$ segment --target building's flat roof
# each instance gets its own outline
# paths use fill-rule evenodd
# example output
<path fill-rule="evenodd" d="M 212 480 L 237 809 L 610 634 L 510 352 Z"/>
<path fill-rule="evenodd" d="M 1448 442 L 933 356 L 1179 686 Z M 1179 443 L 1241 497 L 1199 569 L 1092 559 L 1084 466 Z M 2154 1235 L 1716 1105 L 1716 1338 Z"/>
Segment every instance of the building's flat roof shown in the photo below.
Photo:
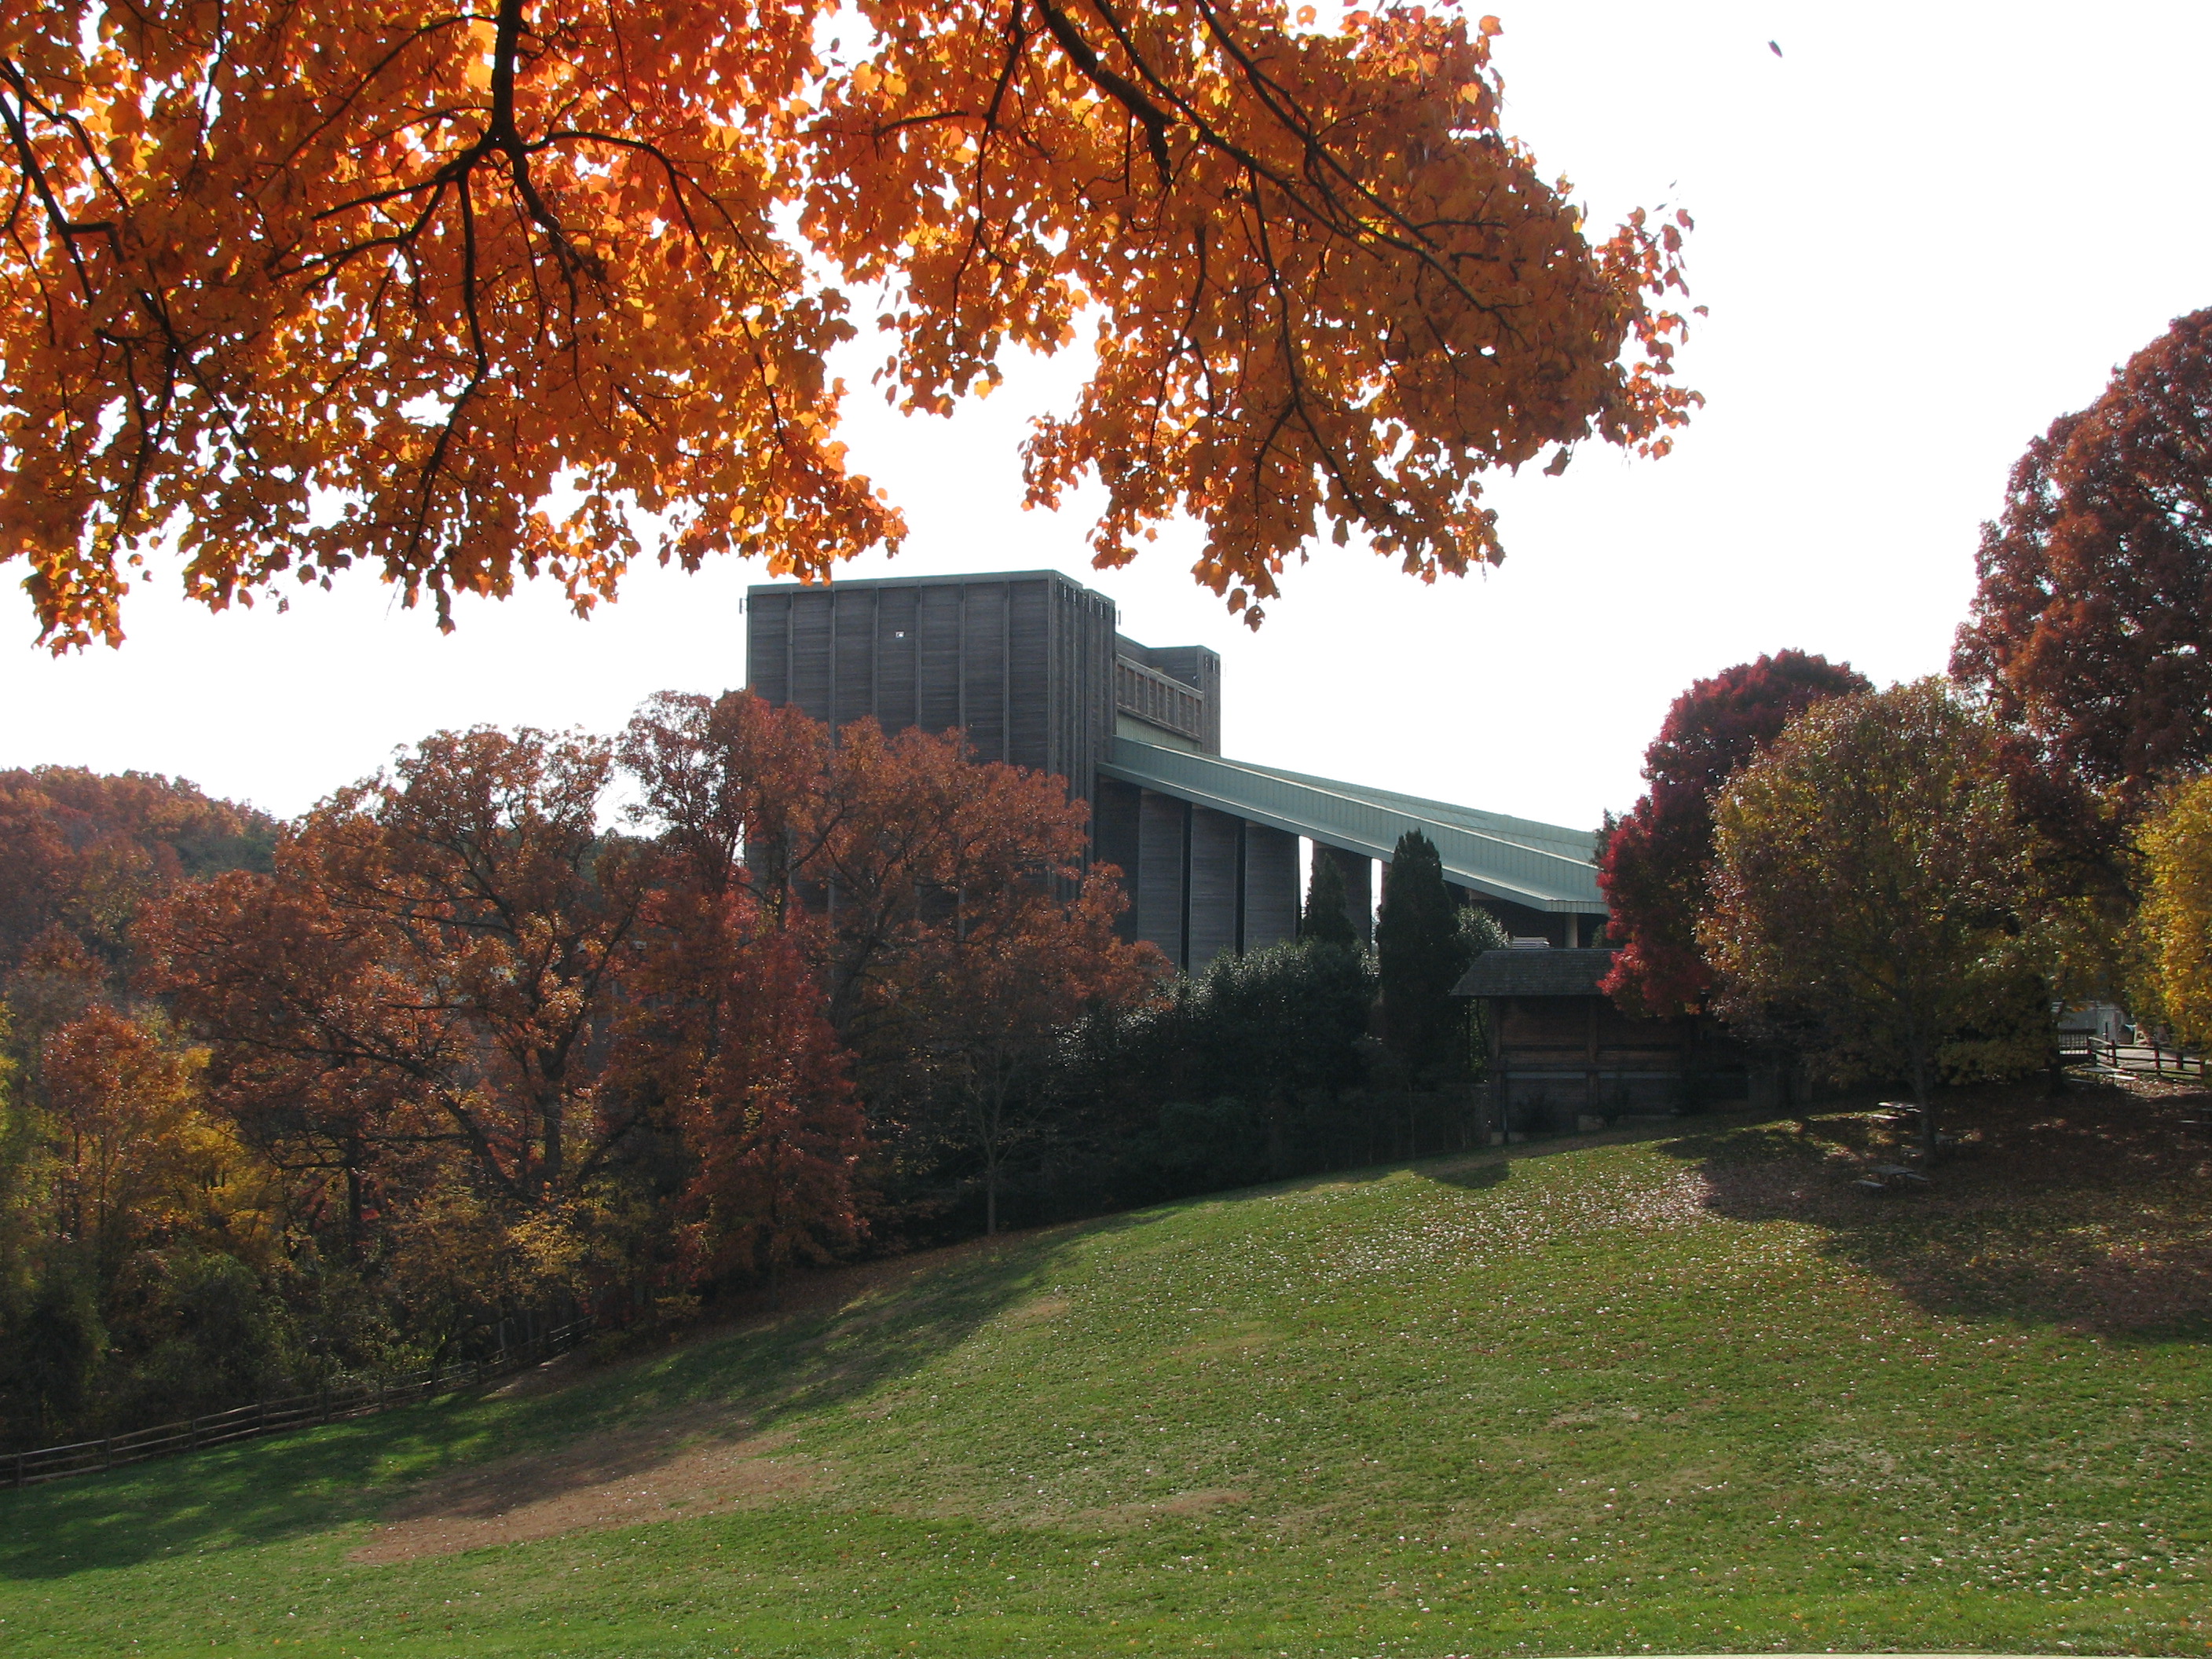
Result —
<path fill-rule="evenodd" d="M 839 590 L 928 586 L 964 586 L 1005 581 L 1051 580 L 1103 599 L 1109 598 L 1055 569 L 1036 569 L 1011 572 L 863 578 L 833 577 L 812 581 L 799 580 L 751 585 L 747 589 L 747 597 Z"/>

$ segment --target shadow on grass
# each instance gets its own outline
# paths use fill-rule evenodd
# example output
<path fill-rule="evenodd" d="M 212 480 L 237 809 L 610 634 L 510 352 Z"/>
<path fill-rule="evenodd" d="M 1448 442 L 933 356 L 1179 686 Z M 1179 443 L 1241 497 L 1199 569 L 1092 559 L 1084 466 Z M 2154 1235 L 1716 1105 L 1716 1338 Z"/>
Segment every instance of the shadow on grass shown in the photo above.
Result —
<path fill-rule="evenodd" d="M 516 1398 L 459 1396 L 357 1420 L 20 1492 L 0 1491 L 0 1579 L 40 1579 L 212 1549 L 271 1544 L 325 1532 L 383 1510 L 418 1479 L 459 1466 L 604 1444 L 606 1456 L 551 1457 L 533 1471 L 533 1497 L 606 1479 L 607 1466 L 667 1454 L 667 1439 L 651 1448 L 639 1426 L 672 1415 L 684 1443 L 763 1434 L 784 1419 L 859 1398 L 957 1344 L 1025 1293 L 1081 1240 L 1134 1224 L 1135 1217 L 1116 1217 L 848 1271 L 849 1293 L 739 1328 L 585 1373 L 568 1387 Z"/>
<path fill-rule="evenodd" d="M 1720 1124 L 1672 1139 L 1663 1150 L 1698 1164 L 1716 1212 L 1744 1220 L 1790 1219 L 1824 1229 L 1829 1253 L 1889 1282 L 1928 1312 L 2077 1330 L 2117 1339 L 2212 1340 L 2212 1143 L 2182 1127 L 2183 1119 L 2212 1115 L 2212 1097 L 2176 1091 L 2159 1096 L 2079 1082 L 2054 1097 L 2033 1088 L 1950 1091 L 1937 1105 L 1939 1124 L 1963 1143 L 1928 1171 L 1928 1185 L 1871 1194 L 1853 1185 L 1873 1165 L 1902 1162 L 1906 1143 L 1865 1109 L 1821 1111 L 1798 1123 Z"/>
<path fill-rule="evenodd" d="M 1423 1167 L 1420 1173 L 1442 1184 L 1472 1192 L 1484 1191 L 1503 1184 L 1510 1178 L 1512 1160 L 1494 1155 L 1487 1157 L 1474 1157 Z"/>

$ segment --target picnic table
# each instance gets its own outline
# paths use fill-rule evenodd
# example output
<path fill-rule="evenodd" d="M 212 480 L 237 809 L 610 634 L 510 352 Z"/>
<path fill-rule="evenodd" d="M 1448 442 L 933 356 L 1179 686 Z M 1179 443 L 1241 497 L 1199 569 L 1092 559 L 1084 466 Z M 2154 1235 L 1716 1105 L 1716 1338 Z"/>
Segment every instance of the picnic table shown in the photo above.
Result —
<path fill-rule="evenodd" d="M 1883 1102 L 1875 1115 L 1875 1121 L 1894 1128 L 1905 1129 L 1917 1128 L 1923 1109 L 1909 1103 Z M 1939 1131 L 1935 1137 L 1935 1145 L 1939 1150 L 1956 1147 L 1961 1144 L 1957 1136 Z"/>
<path fill-rule="evenodd" d="M 1853 1182 L 1856 1188 L 1871 1194 L 1884 1194 L 1899 1187 L 1923 1187 L 1929 1184 L 1929 1178 L 1923 1171 L 1903 1165 L 1890 1164 L 1873 1166 L 1869 1172 Z"/>

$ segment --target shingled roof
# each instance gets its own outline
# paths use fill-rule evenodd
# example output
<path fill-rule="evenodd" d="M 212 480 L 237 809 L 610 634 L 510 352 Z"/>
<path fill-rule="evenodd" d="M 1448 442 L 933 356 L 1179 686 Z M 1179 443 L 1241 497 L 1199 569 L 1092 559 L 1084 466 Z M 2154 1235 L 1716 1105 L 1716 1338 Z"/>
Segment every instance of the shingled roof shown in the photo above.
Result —
<path fill-rule="evenodd" d="M 1452 994 L 1462 997 L 1584 996 L 1597 994 L 1599 983 L 1610 970 L 1614 953 L 1611 949 L 1522 948 L 1491 949 L 1477 957 Z"/>

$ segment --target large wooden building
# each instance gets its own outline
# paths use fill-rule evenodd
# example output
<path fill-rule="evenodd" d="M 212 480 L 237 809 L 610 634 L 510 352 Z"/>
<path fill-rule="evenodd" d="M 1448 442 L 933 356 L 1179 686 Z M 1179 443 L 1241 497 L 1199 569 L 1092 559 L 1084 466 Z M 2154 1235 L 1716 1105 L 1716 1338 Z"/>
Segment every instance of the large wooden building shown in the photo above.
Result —
<path fill-rule="evenodd" d="M 1091 808 L 1093 857 L 1120 868 L 1132 899 L 1124 925 L 1185 969 L 1295 936 L 1300 902 L 1300 838 L 1339 863 L 1346 878 L 1348 915 L 1363 934 L 1371 927 L 1377 866 L 1407 830 L 1419 829 L 1440 848 L 1447 879 L 1498 913 L 1510 932 L 1575 946 L 1605 911 L 1595 883 L 1593 834 L 1230 759 L 1221 755 L 1221 659 L 1203 646 L 1150 647 L 1119 633 L 1112 601 L 1054 571 L 761 586 L 748 592 L 748 686 L 770 702 L 795 704 L 834 726 L 869 716 L 886 728 L 961 729 L 977 756 L 1053 773 Z"/>

